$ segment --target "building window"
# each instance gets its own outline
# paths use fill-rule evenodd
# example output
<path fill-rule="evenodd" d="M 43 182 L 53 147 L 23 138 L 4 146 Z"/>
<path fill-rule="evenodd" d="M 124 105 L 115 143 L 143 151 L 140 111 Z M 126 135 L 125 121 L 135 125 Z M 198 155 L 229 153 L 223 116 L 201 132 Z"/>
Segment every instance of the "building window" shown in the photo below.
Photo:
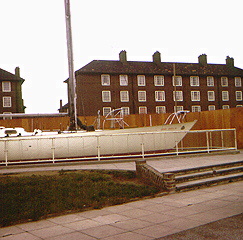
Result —
<path fill-rule="evenodd" d="M 236 101 L 242 101 L 242 91 L 236 91 Z"/>
<path fill-rule="evenodd" d="M 214 86 L 214 77 L 210 76 L 208 76 L 207 79 L 207 86 Z"/>
<path fill-rule="evenodd" d="M 222 101 L 229 101 L 229 92 L 227 91 L 222 91 Z"/>
<path fill-rule="evenodd" d="M 105 116 L 111 112 L 111 107 L 103 107 L 103 116 Z"/>
<path fill-rule="evenodd" d="M 130 108 L 128 107 L 121 107 L 122 111 L 122 114 L 125 115 L 129 115 L 130 113 Z"/>
<path fill-rule="evenodd" d="M 228 78 L 226 77 L 221 77 L 221 86 L 226 87 L 228 86 Z"/>
<path fill-rule="evenodd" d="M 236 107 L 243 107 L 243 105 L 236 105 Z"/>
<path fill-rule="evenodd" d="M 120 101 L 123 102 L 129 102 L 129 95 L 128 91 L 120 91 Z"/>
<path fill-rule="evenodd" d="M 145 106 L 140 106 L 139 109 L 139 114 L 147 114 L 147 107 Z"/>
<path fill-rule="evenodd" d="M 172 78 L 173 82 L 173 86 L 182 86 L 182 77 L 180 76 L 174 76 L 176 77 L 173 76 Z"/>
<path fill-rule="evenodd" d="M 110 75 L 106 74 L 102 74 L 101 77 L 101 82 L 102 86 L 109 86 L 110 84 Z"/>
<path fill-rule="evenodd" d="M 138 86 L 145 86 L 145 76 L 143 75 L 138 75 L 137 78 L 137 82 Z"/>
<path fill-rule="evenodd" d="M 105 102 L 111 102 L 111 92 L 109 91 L 102 91 L 102 101 Z"/>
<path fill-rule="evenodd" d="M 201 112 L 201 106 L 192 106 L 192 112 Z"/>
<path fill-rule="evenodd" d="M 159 102 L 160 101 L 165 101 L 165 91 L 155 91 L 155 101 Z"/>
<path fill-rule="evenodd" d="M 164 76 L 160 75 L 155 75 L 154 78 L 154 85 L 157 86 L 164 86 Z"/>
<path fill-rule="evenodd" d="M 229 109 L 230 108 L 229 105 L 224 105 L 223 104 L 222 109 Z"/>
<path fill-rule="evenodd" d="M 209 105 L 208 108 L 209 111 L 215 110 L 215 105 Z"/>
<path fill-rule="evenodd" d="M 3 97 L 3 107 L 12 107 L 11 98 L 12 97 Z"/>
<path fill-rule="evenodd" d="M 183 106 L 174 106 L 174 112 L 183 111 Z"/>
<path fill-rule="evenodd" d="M 166 107 L 164 106 L 156 106 L 156 113 L 161 114 L 162 113 L 166 113 Z"/>
<path fill-rule="evenodd" d="M 3 81 L 2 84 L 2 91 L 5 92 L 11 92 L 11 82 L 9 81 Z"/>
<path fill-rule="evenodd" d="M 181 91 L 173 91 L 173 97 L 174 101 L 183 101 L 183 92 Z"/>
<path fill-rule="evenodd" d="M 235 87 L 241 87 L 242 85 L 241 77 L 235 77 Z"/>
<path fill-rule="evenodd" d="M 146 91 L 138 91 L 138 101 L 141 102 L 146 102 Z"/>
<path fill-rule="evenodd" d="M 190 86 L 199 86 L 199 77 L 197 76 L 191 76 L 190 79 Z"/>
<path fill-rule="evenodd" d="M 191 91 L 191 101 L 200 101 L 200 91 Z"/>
<path fill-rule="evenodd" d="M 209 91 L 207 92 L 208 94 L 208 101 L 215 101 L 215 92 L 213 91 Z"/>
<path fill-rule="evenodd" d="M 128 76 L 126 75 L 119 75 L 120 83 L 121 86 L 127 86 L 128 84 Z"/>

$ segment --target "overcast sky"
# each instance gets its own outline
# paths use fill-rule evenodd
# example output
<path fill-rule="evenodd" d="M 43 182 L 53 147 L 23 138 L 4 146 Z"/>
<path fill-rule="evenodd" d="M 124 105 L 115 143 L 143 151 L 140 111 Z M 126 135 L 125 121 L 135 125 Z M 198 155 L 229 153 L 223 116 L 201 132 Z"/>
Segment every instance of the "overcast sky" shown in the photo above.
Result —
<path fill-rule="evenodd" d="M 94 59 L 99 60 L 118 60 L 118 55 L 121 50 L 126 50 L 128 61 L 152 61 L 152 53 L 160 50 L 162 61 L 175 62 L 197 62 L 199 55 L 205 53 L 208 57 L 208 63 L 215 63 L 224 64 L 227 55 L 234 58 L 236 67 L 243 68 L 242 17 L 242 0 L 202 0 L 152 0 L 148 1 L 138 0 L 70 0 L 71 4 L 72 29 L 73 35 L 74 67 L 76 71 Z M 59 100 L 63 98 L 63 103 L 67 103 L 67 88 L 64 82 L 68 77 L 64 0 L 0 0 L 0 68 L 13 73 L 16 66 L 20 67 L 21 77 L 25 79 L 23 86 L 23 97 L 26 108 L 26 113 L 47 113 L 56 112 L 59 107 Z"/>

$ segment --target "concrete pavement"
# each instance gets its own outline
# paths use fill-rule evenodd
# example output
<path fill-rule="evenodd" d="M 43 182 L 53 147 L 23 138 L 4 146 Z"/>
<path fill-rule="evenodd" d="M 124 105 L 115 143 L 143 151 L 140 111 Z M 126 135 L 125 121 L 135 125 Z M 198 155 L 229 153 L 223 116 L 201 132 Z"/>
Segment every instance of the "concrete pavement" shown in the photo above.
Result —
<path fill-rule="evenodd" d="M 196 229 L 209 223 L 237 215 L 243 212 L 243 181 L 185 192 L 172 194 L 154 198 L 149 198 L 120 205 L 108 207 L 98 210 L 94 210 L 71 214 L 34 222 L 26 223 L 4 228 L 0 228 L 0 238 L 4 240 L 36 240 L 40 239 L 57 240 L 77 240 L 75 239 L 90 240 L 98 239 L 107 240 L 147 240 L 160 238 L 181 232 L 188 229 Z M 233 161 L 238 161 L 243 159 L 242 150 L 239 154 L 221 155 L 205 155 L 189 157 L 165 158 L 153 160 L 149 160 L 148 163 L 159 171 L 166 171 Z M 132 162 L 123 162 L 125 163 L 93 164 L 83 165 L 62 166 L 61 169 L 119 169 L 134 170 L 136 165 Z M 12 172 L 18 170 L 10 168 L 0 169 L 0 173 Z M 43 171 L 47 169 L 43 167 L 39 168 L 30 168 L 35 171 L 38 169 Z M 53 166 L 47 166 L 49 170 L 58 170 Z M 31 171 L 27 168 L 19 168 L 19 171 Z M 242 229 L 242 218 L 237 222 Z M 179 239 L 187 239 L 185 238 L 176 238 Z"/>

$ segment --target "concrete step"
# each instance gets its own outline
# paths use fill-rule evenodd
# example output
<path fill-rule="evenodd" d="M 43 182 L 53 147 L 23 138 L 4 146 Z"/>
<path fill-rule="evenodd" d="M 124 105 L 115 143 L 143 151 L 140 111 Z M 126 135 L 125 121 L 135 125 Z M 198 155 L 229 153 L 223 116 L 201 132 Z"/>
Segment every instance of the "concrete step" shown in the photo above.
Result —
<path fill-rule="evenodd" d="M 177 171 L 173 171 L 170 173 L 174 173 L 176 176 L 180 175 L 184 175 L 194 173 L 209 171 L 213 171 L 219 169 L 231 168 L 234 167 L 243 166 L 243 160 L 240 161 L 232 162 L 220 164 L 210 165 L 198 167 L 185 169 L 175 170 Z"/>
<path fill-rule="evenodd" d="M 226 169 L 212 170 L 203 172 L 199 172 L 182 175 L 177 176 L 176 174 L 175 178 L 176 184 L 189 181 L 193 181 L 195 180 L 209 178 L 218 176 L 222 176 L 230 174 L 238 173 L 243 172 L 243 166 L 238 166 L 240 167 L 231 167 Z"/>
<path fill-rule="evenodd" d="M 205 179 L 203 179 L 176 184 L 176 191 L 179 192 L 197 189 L 205 187 L 213 186 L 214 185 L 230 183 L 231 182 L 243 180 L 243 174 L 241 173 L 233 173 L 235 174 L 231 174 L 223 176 L 218 176 L 212 177 Z"/>

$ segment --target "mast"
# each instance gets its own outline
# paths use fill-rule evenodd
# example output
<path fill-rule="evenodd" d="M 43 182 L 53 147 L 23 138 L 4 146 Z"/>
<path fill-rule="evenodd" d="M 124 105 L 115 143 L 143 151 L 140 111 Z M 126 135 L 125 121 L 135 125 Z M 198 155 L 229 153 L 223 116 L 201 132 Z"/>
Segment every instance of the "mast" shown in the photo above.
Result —
<path fill-rule="evenodd" d="M 72 35 L 71 26 L 71 20 L 70 5 L 70 1 L 68 0 L 64 0 L 65 8 L 66 29 L 67 46 L 68 56 L 68 58 L 69 76 L 68 87 L 68 95 L 69 109 L 70 123 L 69 130 L 77 130 L 77 113 L 76 94 L 76 82 L 74 70 L 73 57 Z"/>
<path fill-rule="evenodd" d="M 175 100 L 175 104 L 174 108 L 175 106 L 174 112 L 177 112 L 177 97 L 176 90 L 177 92 L 176 86 L 177 82 L 176 81 L 176 66 L 174 62 L 173 64 L 173 70 L 174 84 L 174 92 Z"/>

